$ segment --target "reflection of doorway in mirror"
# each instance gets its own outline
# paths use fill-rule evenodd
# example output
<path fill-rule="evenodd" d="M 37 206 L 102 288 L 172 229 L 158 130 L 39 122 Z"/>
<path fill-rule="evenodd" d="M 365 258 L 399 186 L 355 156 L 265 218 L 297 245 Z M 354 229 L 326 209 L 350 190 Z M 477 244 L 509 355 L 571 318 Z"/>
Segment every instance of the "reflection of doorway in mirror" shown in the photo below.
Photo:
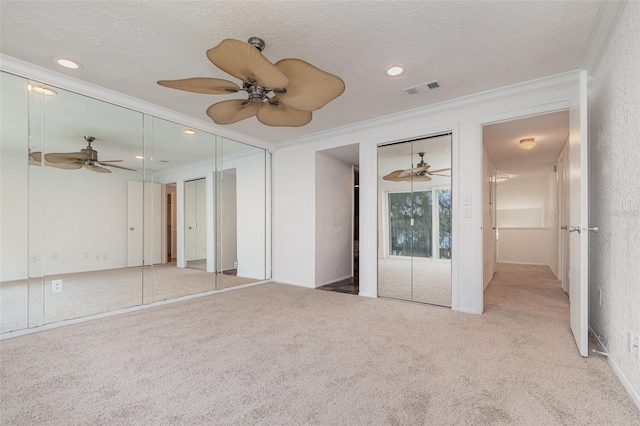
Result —
<path fill-rule="evenodd" d="M 186 266 L 191 268 L 206 269 L 207 265 L 206 253 L 207 249 L 206 246 L 206 179 L 202 178 L 184 182 L 184 196 L 185 254 Z"/>
<path fill-rule="evenodd" d="M 177 213 L 176 184 L 174 183 L 171 183 L 164 185 L 165 203 L 165 211 L 163 227 L 165 231 L 164 240 L 164 250 L 163 248 L 164 258 L 169 263 L 175 263 L 177 259 Z"/>

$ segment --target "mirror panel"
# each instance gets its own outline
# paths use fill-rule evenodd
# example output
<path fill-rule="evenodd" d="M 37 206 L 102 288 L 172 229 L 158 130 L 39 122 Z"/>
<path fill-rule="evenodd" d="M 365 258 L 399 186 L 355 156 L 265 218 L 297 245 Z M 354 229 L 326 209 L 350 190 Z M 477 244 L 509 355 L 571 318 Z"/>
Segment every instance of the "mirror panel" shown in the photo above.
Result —
<path fill-rule="evenodd" d="M 29 136 L 28 121 L 28 104 L 27 79 L 0 72 L 0 90 L 2 94 L 0 101 L 0 242 L 0 333 L 27 328 L 29 323 L 29 296 L 28 279 L 29 263 L 28 242 L 29 210 L 28 171 L 28 140 Z"/>
<path fill-rule="evenodd" d="M 152 131 L 145 157 L 145 168 L 149 184 L 158 195 L 153 200 L 153 209 L 160 212 L 153 220 L 152 246 L 157 258 L 153 263 L 153 302 L 214 290 L 215 286 L 213 238 L 209 234 L 213 227 L 213 191 L 208 195 L 207 187 L 212 186 L 216 161 L 215 136 L 205 132 L 194 130 L 173 122 L 149 116 Z M 184 130 L 190 130 L 187 135 Z"/>
<path fill-rule="evenodd" d="M 217 148 L 218 158 L 216 212 L 217 218 L 217 240 L 218 288 L 220 289 L 266 279 L 266 201 L 267 156 L 265 150 L 253 147 L 225 138 L 218 138 Z"/>
<path fill-rule="evenodd" d="M 143 177 L 142 168 L 134 157 L 143 151 L 143 117 L 141 113 L 56 88 L 56 96 L 44 96 L 31 92 L 30 97 L 44 98 L 43 110 L 30 108 L 30 121 L 33 125 L 31 152 L 41 149 L 44 154 L 44 166 L 31 165 L 29 193 L 43 197 L 35 210 L 36 200 L 31 199 L 30 210 L 35 213 L 29 228 L 31 256 L 41 256 L 33 262 L 32 279 L 43 278 L 43 307 L 44 324 L 140 305 L 142 298 L 141 288 L 142 265 L 130 262 L 142 256 L 142 247 L 132 235 L 142 230 L 142 217 L 134 218 L 130 212 L 131 202 L 138 200 L 138 193 L 132 193 L 131 188 L 141 184 Z M 38 141 L 36 128 L 38 123 L 43 123 L 42 144 Z"/>

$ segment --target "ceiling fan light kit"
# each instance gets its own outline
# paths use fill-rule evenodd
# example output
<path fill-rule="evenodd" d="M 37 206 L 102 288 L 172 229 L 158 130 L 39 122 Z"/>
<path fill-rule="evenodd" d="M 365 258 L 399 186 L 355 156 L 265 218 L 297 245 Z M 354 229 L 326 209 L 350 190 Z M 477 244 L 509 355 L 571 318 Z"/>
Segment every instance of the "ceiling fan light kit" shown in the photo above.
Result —
<path fill-rule="evenodd" d="M 344 92 L 345 84 L 339 77 L 321 70 L 303 60 L 290 58 L 281 60 L 272 65 L 261 53 L 265 46 L 264 40 L 252 36 L 246 43 L 235 39 L 225 39 L 217 46 L 207 51 L 207 58 L 221 70 L 242 81 L 242 87 L 225 79 L 199 77 L 176 80 L 161 80 L 156 83 L 162 86 L 185 91 L 207 94 L 230 94 L 242 91 L 247 93 L 247 99 L 236 99 L 219 102 L 210 106 L 206 113 L 217 124 L 231 124 L 255 116 L 264 125 L 296 127 L 308 124 L 312 118 L 312 112 L 321 108 Z"/>
<path fill-rule="evenodd" d="M 524 138 L 519 141 L 519 145 L 521 149 L 528 150 L 533 148 L 536 144 L 535 138 Z"/>

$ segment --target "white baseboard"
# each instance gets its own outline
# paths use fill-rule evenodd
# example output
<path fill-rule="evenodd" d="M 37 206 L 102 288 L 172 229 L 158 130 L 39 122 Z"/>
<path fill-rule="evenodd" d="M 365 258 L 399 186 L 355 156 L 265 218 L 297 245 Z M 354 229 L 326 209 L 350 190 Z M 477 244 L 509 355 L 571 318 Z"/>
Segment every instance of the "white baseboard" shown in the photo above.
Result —
<path fill-rule="evenodd" d="M 292 285 L 301 287 L 314 289 L 316 287 L 312 284 L 306 283 L 302 283 L 298 282 L 285 280 L 273 279 L 272 282 L 273 282 L 281 284 Z"/>
<path fill-rule="evenodd" d="M 541 263 L 537 263 L 523 262 L 510 261 L 498 260 L 497 263 L 512 264 L 530 265 L 539 266 L 546 266 L 550 268 L 550 265 Z"/>
<path fill-rule="evenodd" d="M 606 347 L 592 328 L 593 327 L 589 326 L 589 330 L 590 332 L 598 342 L 598 343 L 604 350 L 608 354 L 607 358 L 611 367 L 622 384 L 638 408 L 640 410 L 640 396 L 635 390 L 627 378 L 624 373 L 610 355 Z"/>

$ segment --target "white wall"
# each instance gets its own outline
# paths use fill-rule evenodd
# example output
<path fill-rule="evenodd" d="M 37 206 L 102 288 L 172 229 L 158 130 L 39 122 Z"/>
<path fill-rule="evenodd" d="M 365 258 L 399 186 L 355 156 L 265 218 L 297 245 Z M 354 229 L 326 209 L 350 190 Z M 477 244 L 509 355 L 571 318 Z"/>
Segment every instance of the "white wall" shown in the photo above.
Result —
<path fill-rule="evenodd" d="M 42 194 L 41 210 L 35 203 L 30 203 L 29 250 L 32 257 L 29 268 L 31 276 L 79 272 L 127 267 L 127 207 L 128 181 L 135 177 L 136 173 L 115 171 L 110 174 L 95 173 L 84 169 L 68 170 L 46 167 L 31 166 L 29 180 L 30 194 Z"/>
<path fill-rule="evenodd" d="M 315 230 L 315 287 L 321 286 L 346 279 L 352 277 L 353 245 L 352 237 L 353 231 L 353 168 L 351 164 L 320 153 L 316 153 L 315 164 L 316 183 L 315 190 L 316 201 Z"/>
<path fill-rule="evenodd" d="M 377 144 L 452 131 L 453 205 L 453 256 L 452 309 L 481 314 L 483 307 L 482 164 L 482 124 L 568 108 L 572 89 L 577 80 L 577 74 L 570 73 L 489 92 L 311 136 L 291 141 L 274 152 L 274 232 L 273 251 L 275 280 L 314 288 L 315 276 L 315 213 L 316 209 L 315 174 L 307 172 L 310 164 L 314 164 L 317 151 L 360 142 L 360 294 L 374 297 L 377 295 L 377 151 Z M 462 218 L 460 200 L 466 196 L 471 196 L 472 218 Z"/>
<path fill-rule="evenodd" d="M 558 259 L 557 202 L 558 186 L 557 175 L 551 167 L 548 175 L 543 179 L 537 176 L 519 176 L 516 181 L 509 180 L 497 183 L 497 225 L 498 231 L 497 254 L 498 262 L 543 265 L 549 266 L 558 277 Z"/>
<path fill-rule="evenodd" d="M 599 226 L 600 233 L 590 233 L 590 326 L 599 337 L 609 354 L 609 360 L 640 408 L 640 359 L 628 351 L 627 332 L 640 333 L 640 167 L 640 127 L 638 121 L 640 114 L 640 2 L 628 2 L 597 68 L 590 93 L 590 204 L 591 226 Z M 603 295 L 601 305 L 598 297 L 600 289 Z"/>
<path fill-rule="evenodd" d="M 497 182 L 497 226 L 502 227 L 543 227 L 545 212 L 545 203 L 546 181 L 538 178 L 533 178 L 521 177 L 517 183 L 511 181 Z"/>

